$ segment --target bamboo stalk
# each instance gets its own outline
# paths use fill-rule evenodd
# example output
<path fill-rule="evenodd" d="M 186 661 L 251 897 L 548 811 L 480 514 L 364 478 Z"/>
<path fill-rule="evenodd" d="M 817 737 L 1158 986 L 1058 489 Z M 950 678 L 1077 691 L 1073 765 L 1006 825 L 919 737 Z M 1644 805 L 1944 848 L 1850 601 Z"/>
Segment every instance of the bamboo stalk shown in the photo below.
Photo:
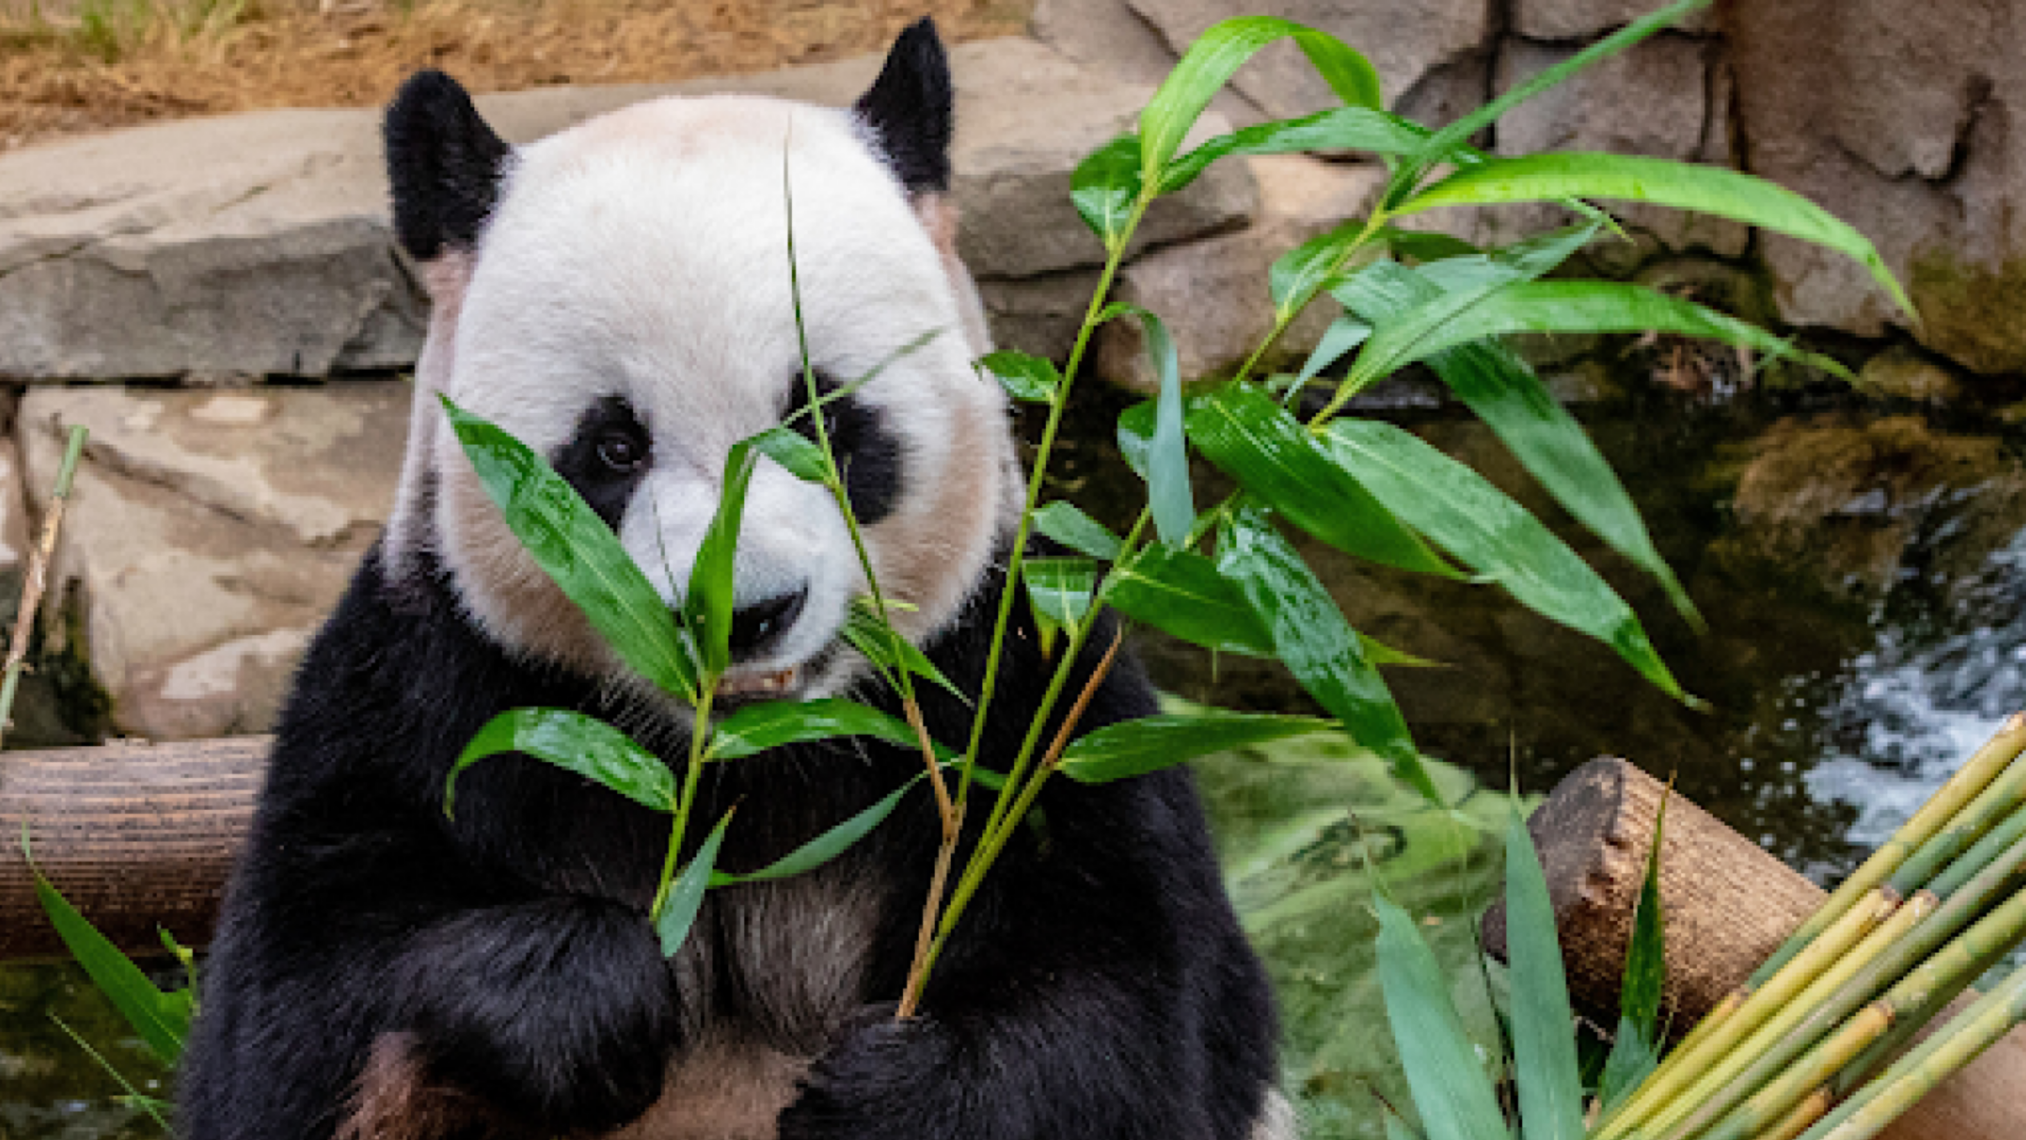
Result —
<path fill-rule="evenodd" d="M 1683 1094 L 1664 1104 L 1641 1130 L 1647 1137 L 1688 1137 L 1729 1111 L 1787 1062 L 1883 988 L 1884 982 L 1871 982 L 1879 963 L 1892 959 L 1894 948 L 1908 944 L 1938 911 L 1938 899 L 1924 890 L 1908 900 L 1883 924 L 1742 1043 L 1718 1060 Z M 1838 999 L 1860 987 L 1863 996 L 1841 1007 Z"/>
<path fill-rule="evenodd" d="M 1760 1134 L 1753 1140 L 1795 1140 L 1826 1115 L 1833 1104 L 1833 1095 L 1828 1089 L 1817 1089 L 1801 1101 L 1785 1118 L 1772 1128 Z"/>
<path fill-rule="evenodd" d="M 1967 851 L 1971 851 L 1995 827 L 2007 822 L 2026 802 L 2026 764 L 2012 764 L 1901 865 L 1889 881 L 1890 886 L 1905 895 L 1926 886 Z M 1946 897 L 1949 891 L 1937 889 L 1935 893 Z"/>
<path fill-rule="evenodd" d="M 46 587 L 48 567 L 52 558 L 74 478 L 89 432 L 82 424 L 71 427 L 55 485 L 45 516 L 39 541 L 31 556 L 9 649 L 5 660 L 4 675 L 0 675 L 0 740 L 11 725 L 11 716 L 21 676 L 25 669 L 37 612 Z"/>
<path fill-rule="evenodd" d="M 1844 960 L 1900 908 L 1900 899 L 1875 886 L 1763 985 L 1743 987 L 1722 1003 L 1731 1009 L 1698 1041 L 1695 1035 L 1674 1050 L 1665 1062 L 1617 1112 L 1607 1117 L 1597 1133 L 1599 1140 L 1612 1140 L 1625 1135 L 1686 1090 L 1696 1078 L 1760 1029 L 1770 1018 L 1791 1004 L 1837 962 Z"/>
<path fill-rule="evenodd" d="M 1753 975 L 1750 985 L 1756 987 L 1772 976 L 1875 887 L 1885 884 L 1908 858 L 1999 777 L 2026 746 L 2026 712 L 2015 712 L 2001 727 L 1899 830 L 1839 886 L 1815 917 L 1806 922 Z"/>
<path fill-rule="evenodd" d="M 2019 970 L 1999 987 L 1951 1022 L 1893 1068 L 1886 1075 L 1804 1134 L 1804 1140 L 1871 1140 L 1944 1079 L 1964 1067 L 2026 1019 L 2026 970 Z"/>
<path fill-rule="evenodd" d="M 1793 1065 L 1778 1074 L 1705 1134 L 1708 1140 L 1746 1140 L 1769 1130 L 1777 1130 L 1809 1097 L 1826 1093 L 1826 1083 L 1872 1044 L 1883 1038 L 1895 1023 L 1895 1009 L 1889 1001 L 1882 1000 L 1866 1007 Z"/>

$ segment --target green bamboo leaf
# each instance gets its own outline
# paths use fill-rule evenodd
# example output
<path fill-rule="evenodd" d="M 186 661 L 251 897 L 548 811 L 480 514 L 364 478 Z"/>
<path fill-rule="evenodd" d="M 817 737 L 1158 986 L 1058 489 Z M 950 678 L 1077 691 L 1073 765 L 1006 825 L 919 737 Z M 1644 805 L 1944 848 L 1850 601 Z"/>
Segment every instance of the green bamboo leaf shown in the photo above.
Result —
<path fill-rule="evenodd" d="M 714 729 L 704 755 L 707 760 L 725 761 L 745 758 L 774 748 L 838 737 L 870 736 L 912 751 L 920 745 L 915 732 L 903 721 L 882 711 L 842 698 L 822 698 L 805 701 L 770 701 L 747 706 L 722 719 Z"/>
<path fill-rule="evenodd" d="M 455 781 L 468 766 L 501 753 L 518 752 L 581 775 L 648 807 L 665 812 L 674 811 L 676 792 L 673 773 L 657 755 L 633 741 L 616 727 L 581 713 L 559 708 L 519 708 L 499 714 L 486 723 L 464 748 L 445 780 L 444 810 L 447 817 L 453 814 Z"/>
<path fill-rule="evenodd" d="M 1661 1035 L 1660 1019 L 1666 978 L 1665 923 L 1660 878 L 1669 793 L 1660 803 L 1634 918 L 1621 990 L 1620 1021 L 1600 1083 L 1599 1096 L 1607 1112 L 1637 1087 L 1658 1066 Z"/>
<path fill-rule="evenodd" d="M 1102 600 L 1131 618 L 1188 642 L 1215 650 L 1264 657 L 1273 656 L 1273 640 L 1237 586 L 1221 575 L 1210 559 L 1191 550 L 1149 546 L 1138 551 L 1130 561 L 1115 566 L 1105 579 Z"/>
<path fill-rule="evenodd" d="M 47 1016 L 70 1040 L 81 1051 L 124 1090 L 123 1095 L 113 1097 L 114 1102 L 148 1114 L 168 1136 L 174 1136 L 176 1131 L 169 1121 L 174 1111 L 174 1105 L 166 1101 L 141 1094 L 126 1077 L 74 1029 L 51 1010 Z"/>
<path fill-rule="evenodd" d="M 1403 365 L 1473 340 L 1519 333 L 1601 334 L 1659 332 L 1719 340 L 1775 357 L 1787 357 L 1849 380 L 1849 371 L 1833 359 L 1795 350 L 1789 342 L 1760 328 L 1691 302 L 1636 285 L 1595 281 L 1518 282 L 1491 290 L 1479 303 L 1462 312 L 1418 342 L 1398 364 Z"/>
<path fill-rule="evenodd" d="M 1321 540 L 1344 551 L 1399 568 L 1454 578 L 1460 576 L 1378 501 L 1355 477 L 1325 455 L 1314 436 L 1291 414 L 1253 386 L 1234 382 L 1188 401 L 1187 432 L 1202 453 L 1246 489 Z"/>
<path fill-rule="evenodd" d="M 1457 173 L 1400 206 L 1400 214 L 1438 207 L 1583 198 L 1638 201 L 1724 217 L 1820 245 L 1860 262 L 1903 311 L 1918 319 L 1910 301 L 1872 243 L 1858 231 L 1805 198 L 1772 182 L 1726 168 L 1682 163 L 1650 157 L 1593 153 L 1552 153 L 1509 159 L 1496 159 Z"/>
<path fill-rule="evenodd" d="M 173 1066 L 179 1059 L 188 1035 L 194 997 L 188 990 L 168 994 L 156 988 L 143 972 L 81 915 L 43 874 L 33 861 L 26 823 L 21 838 L 22 853 L 33 877 L 37 897 L 51 924 L 73 956 L 146 1045 L 163 1062 Z"/>
<path fill-rule="evenodd" d="M 1340 276 L 1344 262 L 1350 250 L 1368 237 L 1367 224 L 1361 219 L 1354 219 L 1308 240 L 1276 259 L 1269 272 L 1269 291 L 1275 305 L 1277 319 L 1284 322 L 1290 319 Z"/>
<path fill-rule="evenodd" d="M 1364 654 L 1361 641 L 1294 547 L 1274 527 L 1264 510 L 1247 503 L 1232 511 L 1220 530 L 1216 566 L 1221 575 L 1235 583 L 1271 637 L 1277 655 L 1314 698 L 1342 723 L 1352 739 L 1391 762 L 1396 773 L 1438 807 L 1444 806 L 1441 794 L 1422 762 L 1403 717 L 1373 663 Z"/>
<path fill-rule="evenodd" d="M 822 447 L 788 427 L 778 425 L 749 438 L 746 442 L 756 450 L 772 459 L 799 479 L 807 482 L 827 485 L 832 477 L 830 467 Z"/>
<path fill-rule="evenodd" d="M 695 921 L 705 893 L 712 884 L 715 860 L 736 807 L 726 812 L 673 883 L 660 913 L 654 916 L 654 924 L 664 956 L 672 958 L 680 949 Z"/>
<path fill-rule="evenodd" d="M 735 443 L 726 457 L 719 503 L 694 562 L 682 608 L 685 621 L 697 640 L 705 669 L 714 677 L 729 666 L 729 640 L 735 607 L 734 571 L 737 541 L 742 521 L 746 493 L 758 458 L 751 440 Z"/>
<path fill-rule="evenodd" d="M 1382 1110 L 1386 1140 L 1424 1140 L 1421 1134 L 1400 1117 L 1390 1106 L 1382 1104 Z"/>
<path fill-rule="evenodd" d="M 1332 404 L 1332 410 L 1350 396 L 1408 364 L 1434 354 L 1423 346 L 1441 343 L 1443 330 L 1510 284 L 1536 279 L 1555 269 L 1594 238 L 1598 226 L 1591 222 L 1516 243 L 1486 256 L 1447 259 L 1420 271 L 1422 281 L 1436 287 L 1426 298 L 1392 310 L 1383 318 L 1370 311 L 1358 311 L 1375 329 Z"/>
<path fill-rule="evenodd" d="M 1318 375 L 1368 340 L 1372 331 L 1371 325 L 1360 318 L 1347 313 L 1338 317 L 1325 331 L 1317 345 L 1303 365 L 1283 402 L 1284 406 L 1293 407 L 1300 391 Z"/>
<path fill-rule="evenodd" d="M 1031 557 L 1023 561 L 1022 573 L 1030 603 L 1037 616 L 1073 632 L 1081 629 L 1091 610 L 1097 581 L 1097 569 L 1094 560 L 1077 557 Z"/>
<path fill-rule="evenodd" d="M 1140 115 L 1142 169 L 1162 172 L 1209 103 L 1241 65 L 1267 44 L 1292 36 L 1344 104 L 1379 111 L 1384 105 L 1378 73 L 1363 56 L 1329 35 L 1280 18 L 1265 16 L 1249 16 L 1226 20 L 1210 27 L 1187 49 Z"/>
<path fill-rule="evenodd" d="M 1636 508 L 1616 474 L 1574 418 L 1562 407 L 1519 356 L 1503 344 L 1476 344 L 1457 347 L 1431 358 L 1429 364 L 1446 385 L 1495 433 L 1520 462 L 1572 516 L 1663 586 L 1679 614 L 1700 629 L 1701 619 L 1677 577 L 1658 552 Z M 1411 270 L 1391 262 L 1378 262 L 1333 292 L 1350 310 L 1375 322 L 1440 292 L 1424 275 L 1434 267 Z"/>
<path fill-rule="evenodd" d="M 865 837 L 890 815 L 909 791 L 927 775 L 925 770 L 875 803 L 838 824 L 774 862 L 756 871 L 742 874 L 715 872 L 710 879 L 712 887 L 793 877 L 815 869 L 840 855 Z"/>
<path fill-rule="evenodd" d="M 1197 714 L 1177 715 L 1162 714 L 1108 725 L 1075 739 L 1065 749 L 1058 765 L 1062 773 L 1083 783 L 1095 784 L 1150 773 L 1212 753 L 1340 728 L 1335 722 L 1314 717 L 1248 714 L 1214 709 Z"/>
<path fill-rule="evenodd" d="M 484 486 L 531 557 L 578 607 L 627 664 L 663 690 L 694 700 L 697 694 L 695 665 L 679 633 L 673 612 L 603 522 L 566 481 L 520 441 L 482 418 L 462 410 L 447 397 L 440 397 L 454 431 Z"/>
<path fill-rule="evenodd" d="M 1433 132 L 1417 123 L 1368 106 L 1342 106 L 1295 119 L 1261 123 L 1210 139 L 1170 162 L 1164 171 L 1159 192 L 1170 195 L 1186 187 L 1215 161 L 1233 155 L 1281 154 L 1314 151 L 1361 151 L 1387 157 L 1414 152 L 1423 146 Z M 1482 153 L 1462 147 L 1457 158 L 1463 162 L 1482 161 Z"/>
<path fill-rule="evenodd" d="M 1060 390 L 1061 377 L 1054 364 L 1043 358 L 1015 351 L 1001 350 L 982 356 L 978 362 L 994 376 L 1009 395 L 1016 400 L 1040 404 L 1052 404 Z"/>
<path fill-rule="evenodd" d="M 1683 693 L 1652 644 L 1633 610 L 1594 570 L 1527 510 L 1468 467 L 1401 428 L 1383 421 L 1339 419 L 1330 423 L 1322 436 L 1323 449 L 1340 467 L 1358 472 L 1364 484 L 1387 508 L 1473 570 L 1504 587 L 1518 601 L 1546 617 L 1606 643 L 1653 684 L 1677 698 Z"/>
<path fill-rule="evenodd" d="M 1562 955 L 1547 883 L 1524 819 L 1514 809 L 1506 832 L 1506 898 L 1512 1003 L 1511 1020 L 1515 1072 L 1525 1140 L 1583 1140 L 1583 1093 L 1574 1041 L 1575 1021 L 1568 995 Z"/>
<path fill-rule="evenodd" d="M 914 645 L 892 630 L 879 614 L 871 598 L 855 598 L 842 633 L 856 649 L 884 671 L 893 673 L 903 669 L 940 687 L 969 704 L 969 698 L 932 662 Z"/>
<path fill-rule="evenodd" d="M 1427 1140 L 1511 1140 L 1495 1093 L 1454 1006 L 1441 967 L 1409 914 L 1382 896 L 1373 900 L 1380 924 L 1377 952 L 1381 988 L 1394 1039 Z"/>
<path fill-rule="evenodd" d="M 1083 220 L 1104 243 L 1108 252 L 1116 252 L 1126 239 L 1128 226 L 1141 193 L 1142 183 L 1140 138 L 1134 134 L 1126 134 L 1113 139 L 1085 157 L 1072 174 L 1072 202 Z"/>
<path fill-rule="evenodd" d="M 1712 0 L 1680 0 L 1676 3 L 1648 14 L 1519 84 L 1475 110 L 1455 120 L 1433 134 L 1418 153 L 1402 164 L 1388 190 L 1387 201 L 1394 204 L 1417 184 L 1425 172 L 1452 159 L 1453 151 L 1518 105 L 1566 81 L 1572 75 L 1620 53 L 1708 5 Z M 1594 195 L 1578 193 L 1555 195 L 1559 198 L 1589 197 Z M 1395 213 L 1409 212 L 1399 208 Z"/>
<path fill-rule="evenodd" d="M 1163 543 L 1174 547 L 1185 543 L 1195 518 L 1183 423 L 1183 404 L 1177 351 L 1164 323 L 1152 312 L 1129 304 L 1113 303 L 1099 316 L 1099 324 L 1121 316 L 1136 317 L 1141 323 L 1148 354 L 1159 378 L 1159 393 L 1154 403 L 1154 427 L 1143 454 L 1143 476 L 1149 487 L 1149 503 L 1157 534 Z"/>
<path fill-rule="evenodd" d="M 1073 504 L 1065 500 L 1057 500 L 1039 508 L 1032 514 L 1032 525 L 1043 535 L 1069 548 L 1098 559 L 1108 561 L 1117 557 L 1121 549 L 1121 540 L 1112 532 Z"/>

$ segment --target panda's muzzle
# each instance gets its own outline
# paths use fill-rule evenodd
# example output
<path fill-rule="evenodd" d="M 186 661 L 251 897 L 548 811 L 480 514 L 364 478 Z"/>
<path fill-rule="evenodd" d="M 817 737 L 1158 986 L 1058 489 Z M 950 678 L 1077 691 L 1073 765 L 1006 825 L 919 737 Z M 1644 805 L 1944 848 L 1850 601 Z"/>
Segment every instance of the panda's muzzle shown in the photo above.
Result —
<path fill-rule="evenodd" d="M 808 589 L 806 585 L 792 593 L 782 594 L 734 610 L 729 637 L 729 651 L 734 662 L 745 662 L 759 656 L 778 643 L 801 615 L 808 597 Z"/>

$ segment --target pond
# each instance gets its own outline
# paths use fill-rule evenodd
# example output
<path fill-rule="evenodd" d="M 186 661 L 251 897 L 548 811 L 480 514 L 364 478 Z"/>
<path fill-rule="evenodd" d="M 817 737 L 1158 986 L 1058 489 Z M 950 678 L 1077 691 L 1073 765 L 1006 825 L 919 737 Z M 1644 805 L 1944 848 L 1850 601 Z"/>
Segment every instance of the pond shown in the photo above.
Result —
<path fill-rule="evenodd" d="M 1677 779 L 1682 792 L 1820 881 L 1831 881 L 1909 812 L 2026 697 L 2026 438 L 2000 418 L 1858 402 L 1843 392 L 1747 392 L 1720 400 L 1674 392 L 1639 377 L 1577 376 L 1564 384 L 1589 398 L 1578 411 L 1630 490 L 1708 624 L 1700 634 L 1672 612 L 1657 588 L 1570 523 L 1481 427 L 1412 378 L 1374 394 L 1371 408 L 1477 467 L 1551 523 L 1634 603 L 1666 661 L 1708 707 L 1694 710 L 1651 689 L 1602 645 L 1551 626 L 1490 589 L 1391 573 L 1311 550 L 1328 583 L 1361 631 L 1440 664 L 1389 673 L 1423 750 L 1463 770 L 1445 775 L 1460 797 L 1471 783 L 1544 792 L 1575 765 L 1608 752 Z M 1430 931 L 1457 970 L 1459 1001 L 1482 1017 L 1484 985 L 1470 964 L 1468 914 L 1497 879 L 1496 854 L 1468 827 L 1429 827 L 1370 767 L 1310 747 L 1269 767 L 1257 757 L 1226 757 L 1202 769 L 1236 898 L 1274 971 L 1296 1043 L 1288 1075 L 1319 1115 L 1317 1134 L 1367 1136 L 1368 1089 L 1392 1084 L 1372 1044 L 1382 1034 L 1368 972 L 1370 933 L 1345 805 L 1386 841 L 1381 870 L 1392 888 L 1437 921 Z M 120 1090 L 49 1019 L 56 1013 L 129 1073 L 161 1079 L 69 967 L 0 968 L 0 1139 L 45 1140 L 156 1134 L 152 1124 L 109 1102 Z M 1277 670 L 1241 658 L 1217 660 L 1151 635 L 1138 646 L 1160 685 L 1187 698 L 1227 706 L 1308 710 L 1308 699 Z M 1139 489 L 1111 446 L 1111 423 L 1126 396 L 1090 400 L 1068 431 L 1054 490 L 1115 524 L 1137 509 Z M 1489 825 L 1504 809 L 1498 796 L 1472 795 L 1468 812 Z M 1199 469 L 1203 498 L 1220 489 L 1215 471 Z"/>

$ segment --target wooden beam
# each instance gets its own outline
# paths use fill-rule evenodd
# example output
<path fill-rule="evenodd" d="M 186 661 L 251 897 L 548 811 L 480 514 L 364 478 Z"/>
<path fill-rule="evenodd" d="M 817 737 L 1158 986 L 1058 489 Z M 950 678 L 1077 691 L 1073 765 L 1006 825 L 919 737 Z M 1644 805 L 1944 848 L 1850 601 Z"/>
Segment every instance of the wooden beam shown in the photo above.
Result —
<path fill-rule="evenodd" d="M 151 745 L 118 743 L 97 747 L 0 753 L 0 949 L 0 960 L 64 954 L 39 905 L 19 844 L 24 823 L 30 830 L 36 864 L 80 911 L 118 945 L 131 951 L 162 950 L 157 928 L 167 929 L 188 946 L 208 942 L 230 864 L 251 819 L 271 738 L 247 737 Z"/>
<path fill-rule="evenodd" d="M 1680 1034 L 1751 973 L 1827 897 L 1819 888 L 1692 803 L 1676 795 L 1668 802 L 1660 881 L 1666 917 L 1669 1002 Z M 1623 759 L 1600 759 L 1580 768 L 1561 783 L 1528 823 L 1546 872 L 1574 1004 L 1604 1025 L 1613 1025 L 1632 918 L 1665 786 Z M 1934 1092 L 1884 1133 L 1880 1140 L 2020 1140 L 2026 1129 L 2026 1029 L 2018 1030 Z M 1504 958 L 1505 928 L 1503 908 L 1494 908 L 1484 925 L 1487 949 Z"/>

